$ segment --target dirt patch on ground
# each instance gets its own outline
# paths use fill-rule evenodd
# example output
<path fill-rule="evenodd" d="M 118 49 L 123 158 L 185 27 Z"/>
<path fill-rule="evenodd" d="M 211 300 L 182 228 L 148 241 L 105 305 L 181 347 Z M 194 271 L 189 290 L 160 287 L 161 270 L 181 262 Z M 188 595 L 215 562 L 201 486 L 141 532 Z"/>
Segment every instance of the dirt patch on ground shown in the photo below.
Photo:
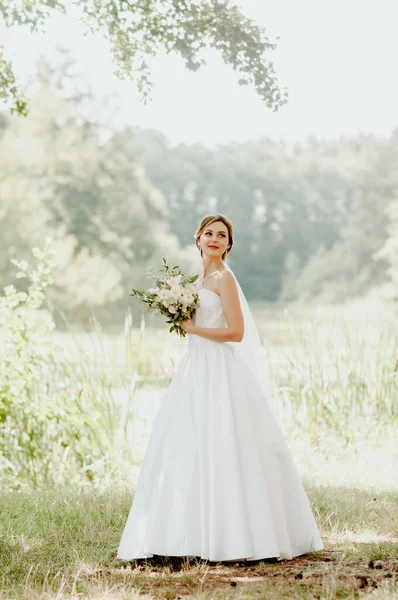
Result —
<path fill-rule="evenodd" d="M 323 598 L 323 590 L 327 589 L 329 597 L 346 597 L 351 592 L 366 595 L 373 590 L 382 586 L 388 581 L 393 586 L 398 585 L 398 559 L 377 561 L 357 562 L 346 560 L 344 552 L 330 551 L 295 558 L 288 561 L 270 561 L 215 563 L 194 559 L 169 558 L 155 557 L 146 561 L 137 561 L 117 569 L 87 573 L 86 576 L 97 578 L 110 577 L 116 583 L 115 579 L 126 588 L 135 589 L 155 599 L 185 599 L 204 592 L 209 592 L 216 597 L 219 591 L 224 597 L 228 588 L 230 598 L 242 593 L 243 589 L 248 592 L 250 587 L 264 586 L 264 590 L 272 590 L 272 597 L 267 594 L 264 598 L 278 598 L 278 589 L 282 597 L 307 598 Z"/>

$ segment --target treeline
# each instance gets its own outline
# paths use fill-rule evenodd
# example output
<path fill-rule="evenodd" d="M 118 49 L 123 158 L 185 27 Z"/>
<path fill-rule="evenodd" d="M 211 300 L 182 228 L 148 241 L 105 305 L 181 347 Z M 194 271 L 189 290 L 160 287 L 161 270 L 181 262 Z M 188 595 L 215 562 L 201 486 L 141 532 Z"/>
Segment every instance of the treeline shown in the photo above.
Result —
<path fill-rule="evenodd" d="M 338 302 L 357 295 L 362 295 L 386 282 L 391 251 L 376 253 L 384 247 L 388 238 L 395 235 L 391 210 L 398 197 L 398 127 L 389 139 L 368 135 L 327 142 L 312 139 L 292 149 L 268 139 L 222 146 L 213 151 L 198 145 L 169 148 L 166 139 L 158 132 L 124 132 L 121 136 L 130 138 L 153 184 L 161 190 L 167 202 L 170 228 L 183 247 L 191 242 L 194 226 L 203 214 L 215 210 L 226 213 L 235 223 L 237 242 L 230 260 L 244 283 L 250 297 L 272 301 L 322 298 Z"/>
<path fill-rule="evenodd" d="M 203 215 L 216 211 L 227 214 L 235 224 L 236 242 L 229 260 L 250 299 L 273 302 L 317 299 L 338 302 L 392 285 L 392 296 L 397 282 L 398 243 L 398 127 L 388 139 L 372 135 L 344 138 L 330 142 L 312 139 L 292 148 L 269 139 L 224 145 L 212 150 L 199 144 L 172 146 L 160 131 L 133 129 L 105 132 L 102 126 L 82 116 L 80 98 L 70 98 L 52 81 L 53 74 L 41 71 L 41 86 L 30 105 L 27 119 L 0 113 L 0 286 L 15 282 L 11 258 L 25 258 L 31 246 L 40 246 L 48 235 L 53 238 L 57 262 L 56 281 L 49 298 L 84 322 L 93 310 L 103 315 L 119 315 L 129 305 L 129 289 L 145 285 L 147 268 L 157 269 L 163 256 L 186 269 L 198 270 L 199 261 L 192 234 Z"/>

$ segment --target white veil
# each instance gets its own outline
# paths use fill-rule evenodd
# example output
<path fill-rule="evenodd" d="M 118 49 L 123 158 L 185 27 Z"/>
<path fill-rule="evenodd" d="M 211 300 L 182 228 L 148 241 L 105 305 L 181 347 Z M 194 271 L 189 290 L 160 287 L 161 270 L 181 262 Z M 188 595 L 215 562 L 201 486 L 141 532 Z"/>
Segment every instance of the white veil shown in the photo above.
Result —
<path fill-rule="evenodd" d="M 244 320 L 244 335 L 241 342 L 233 342 L 241 353 L 242 357 L 247 365 L 251 370 L 264 394 L 276 419 L 278 419 L 278 407 L 270 377 L 264 349 L 262 345 L 258 331 L 248 304 L 242 289 L 233 271 L 225 261 L 222 261 L 225 269 L 231 272 L 236 282 L 239 294 L 239 298 Z"/>

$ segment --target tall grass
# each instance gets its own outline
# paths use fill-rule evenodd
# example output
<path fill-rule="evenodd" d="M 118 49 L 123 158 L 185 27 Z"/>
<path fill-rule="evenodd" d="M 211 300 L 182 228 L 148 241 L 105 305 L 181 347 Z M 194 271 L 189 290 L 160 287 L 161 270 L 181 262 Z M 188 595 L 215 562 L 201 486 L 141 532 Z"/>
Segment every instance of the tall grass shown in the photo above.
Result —
<path fill-rule="evenodd" d="M 0 450 L 0 476 L 29 485 L 47 482 L 62 482 L 66 477 L 81 483 L 99 480 L 105 483 L 128 473 L 132 462 L 139 464 L 149 431 L 163 393 L 188 342 L 168 333 L 166 329 L 147 328 L 145 318 L 135 325 L 129 313 L 119 335 L 107 335 L 94 318 L 89 332 L 56 333 L 50 312 L 46 324 L 38 326 L 39 307 L 44 299 L 43 289 L 50 283 L 51 262 L 47 251 L 35 251 L 36 267 L 31 270 L 27 264 L 19 265 L 21 274 L 32 281 L 28 293 L 23 295 L 9 287 L 0 302 L 0 318 L 3 324 L 3 351 L 0 355 L 0 427 L 3 434 Z M 329 451 L 332 444 L 342 443 L 346 445 L 396 430 L 398 419 L 397 337 L 391 320 L 374 318 L 362 308 L 361 317 L 337 310 L 324 312 L 316 311 L 310 316 L 303 311 L 270 312 L 265 319 L 257 310 L 256 315 L 262 334 L 276 394 L 278 399 L 281 424 L 289 439 L 304 438 L 315 448 Z"/>
<path fill-rule="evenodd" d="M 279 401 L 281 418 L 287 427 L 300 429 L 310 435 L 314 441 L 331 434 L 341 439 L 350 439 L 353 433 L 360 429 L 367 432 L 383 424 L 398 423 L 398 374 L 397 370 L 398 342 L 393 323 L 387 321 L 373 322 L 371 314 L 364 314 L 361 321 L 352 320 L 349 311 L 340 315 L 336 309 L 335 313 L 304 319 L 294 313 L 286 315 L 283 345 L 275 343 L 267 348 L 270 365 Z"/>

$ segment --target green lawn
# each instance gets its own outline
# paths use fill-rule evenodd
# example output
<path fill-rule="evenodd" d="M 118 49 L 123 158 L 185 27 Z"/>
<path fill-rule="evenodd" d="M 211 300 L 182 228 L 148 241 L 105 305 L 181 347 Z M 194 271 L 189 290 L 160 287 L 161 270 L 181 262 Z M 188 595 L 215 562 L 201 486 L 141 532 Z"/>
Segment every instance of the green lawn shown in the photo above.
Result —
<path fill-rule="evenodd" d="M 398 597 L 398 493 L 394 486 L 396 470 L 393 470 L 390 489 L 373 489 L 367 485 L 351 486 L 349 480 L 343 485 L 327 484 L 325 473 L 321 481 L 303 479 L 325 543 L 324 551 L 276 564 L 222 564 L 188 561 L 180 563 L 127 565 L 114 557 L 133 495 L 124 487 L 98 490 L 94 485 L 84 488 L 54 488 L 31 491 L 2 491 L 0 512 L 0 584 L 1 598 L 91 598 L 95 599 L 148 598 L 265 598 L 275 599 L 390 598 Z"/>

